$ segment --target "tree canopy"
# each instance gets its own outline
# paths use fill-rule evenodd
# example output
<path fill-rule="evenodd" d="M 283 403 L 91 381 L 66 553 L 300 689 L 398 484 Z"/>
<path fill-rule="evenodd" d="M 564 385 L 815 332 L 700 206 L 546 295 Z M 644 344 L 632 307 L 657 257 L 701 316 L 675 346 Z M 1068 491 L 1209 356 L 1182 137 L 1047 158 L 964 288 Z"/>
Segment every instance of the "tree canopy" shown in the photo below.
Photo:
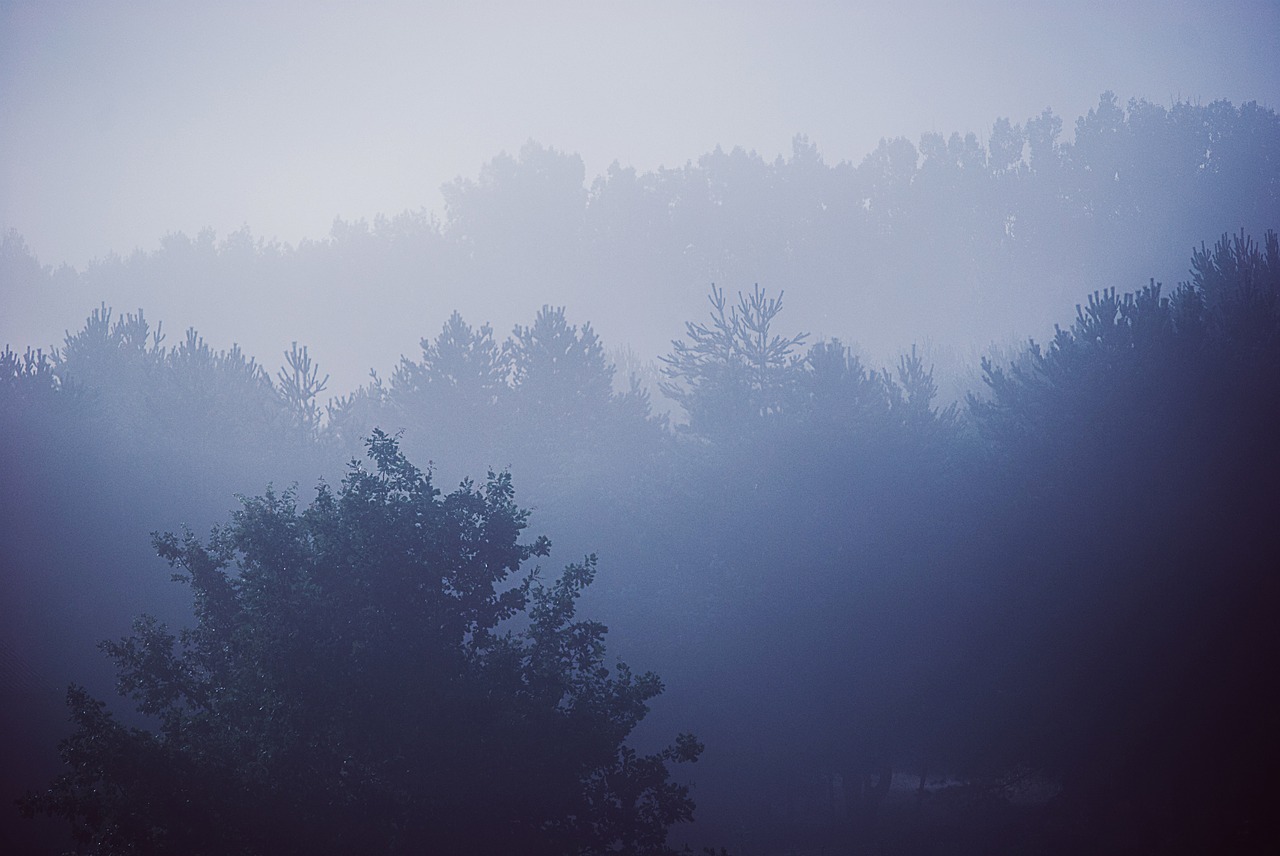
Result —
<path fill-rule="evenodd" d="M 482 487 L 467 482 L 445 496 L 400 452 L 396 439 L 376 431 L 368 442 L 372 471 L 355 462 L 338 491 L 321 484 L 311 505 L 299 510 L 293 491 L 253 497 L 204 543 L 193 536 L 156 535 L 155 546 L 194 595 L 195 626 L 175 634 L 154 618 L 139 618 L 133 635 L 102 646 L 118 666 L 119 688 L 154 725 L 150 729 L 126 726 L 81 688 L 67 695 L 77 728 L 61 749 L 68 769 L 47 792 L 27 799 L 24 810 L 67 817 L 85 853 L 531 853 L 666 852 L 666 828 L 692 816 L 687 788 L 670 781 L 668 763 L 695 760 L 702 747 L 688 734 L 655 754 L 641 754 L 624 742 L 663 687 L 656 675 L 605 664 L 604 625 L 575 617 L 575 602 L 596 573 L 593 555 L 548 582 L 525 562 L 549 554 L 548 540 L 519 541 L 528 513 L 516 507 L 510 475 L 492 473 Z"/>

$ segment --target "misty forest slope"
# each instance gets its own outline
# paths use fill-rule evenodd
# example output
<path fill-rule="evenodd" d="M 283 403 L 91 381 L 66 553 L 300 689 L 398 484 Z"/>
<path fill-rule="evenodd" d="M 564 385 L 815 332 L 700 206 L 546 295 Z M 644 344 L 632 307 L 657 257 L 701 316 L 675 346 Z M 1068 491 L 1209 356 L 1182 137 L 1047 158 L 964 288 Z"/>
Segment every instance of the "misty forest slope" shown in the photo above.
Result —
<path fill-rule="evenodd" d="M 421 210 L 368 222 L 335 222 L 328 237 L 291 246 L 254 237 L 247 228 L 226 236 L 169 234 L 155 250 L 102 258 L 80 271 L 42 267 L 14 233 L 6 237 L 0 258 L 7 310 L 0 319 L 0 342 L 50 347 L 102 302 L 124 312 L 141 306 L 176 332 L 193 325 L 214 343 L 236 343 L 263 359 L 298 341 L 309 345 L 345 393 L 366 379 L 370 368 L 384 372 L 456 310 L 472 323 L 491 322 L 500 332 L 527 322 L 543 304 L 566 306 L 616 347 L 627 343 L 646 359 L 665 353 L 686 320 L 700 316 L 708 283 L 748 292 L 756 282 L 773 292 L 790 289 L 792 324 L 823 338 L 839 337 L 888 362 L 912 342 L 959 351 L 1044 332 L 1094 290 L 1183 280 L 1188 249 L 1225 232 L 1259 235 L 1280 221 L 1280 118 L 1259 104 L 1128 102 L 1108 94 L 1072 124 L 1048 110 L 1021 123 L 997 120 L 987 134 L 932 134 L 885 140 L 859 163 L 824 163 L 816 142 L 797 137 L 791 157 L 768 161 L 749 151 L 717 149 L 681 166 L 640 173 L 620 165 L 588 178 L 581 158 L 530 143 L 516 153 L 498 155 L 479 174 L 444 186 L 441 218 Z"/>
<path fill-rule="evenodd" d="M 608 654 L 660 675 L 666 688 L 631 737 L 641 756 L 690 731 L 707 747 L 696 765 L 676 771 L 697 807 L 694 825 L 674 825 L 668 841 L 774 852 L 827 845 L 858 853 L 1273 852 L 1280 840 L 1270 777 L 1280 760 L 1271 677 L 1280 661 L 1275 413 L 1280 413 L 1280 245 L 1280 158 L 1276 114 L 1256 106 L 1116 104 L 1108 95 L 1064 144 L 1050 112 L 1020 127 L 999 123 L 986 146 L 959 137 L 887 142 L 860 166 L 825 167 L 806 143 L 787 162 L 719 151 L 681 169 L 643 176 L 617 169 L 586 190 L 575 159 L 533 146 L 452 187 L 444 223 L 412 217 L 336 229 L 330 239 L 288 249 L 238 237 L 171 237 L 158 253 L 104 261 L 84 272 L 43 270 L 13 235 L 4 244 L 5 285 L 64 300 L 173 288 L 173 306 L 208 288 L 280 286 L 246 308 L 250 328 L 327 299 L 339 283 L 366 282 L 367 317 L 391 340 L 413 325 L 422 347 L 370 382 L 326 403 L 325 375 L 312 357 L 360 347 L 357 329 L 339 349 L 293 346 L 276 375 L 239 349 L 217 350 L 194 331 L 172 340 L 144 315 L 98 310 L 53 352 L 6 350 L 0 359 L 3 573 L 4 787 L 15 796 L 54 777 L 62 689 L 73 680 L 98 699 L 113 696 L 112 665 L 93 644 L 122 637 L 142 611 L 178 627 L 200 618 L 150 547 L 150 531 L 205 532 L 244 496 L 335 483 L 380 428 L 440 486 L 505 470 L 558 557 L 599 554 L 599 571 L 578 609 L 610 626 Z M 1014 325 L 1046 331 L 1057 317 L 1054 335 L 969 368 L 985 382 L 955 406 L 940 400 L 930 362 L 915 348 L 881 369 L 832 330 L 895 346 L 929 334 L 985 343 Z M 590 319 L 613 312 L 656 326 L 669 341 L 658 387 L 620 379 Z M 427 294 L 441 282 L 471 284 L 480 302 L 511 282 L 539 296 L 503 337 L 476 303 L 423 331 Z M 902 774 L 967 784 L 902 796 Z M 1010 780 L 1041 781 L 1051 799 L 1009 800 Z M 1194 246 L 1186 283 L 1142 286 L 1154 272 L 1181 270 Z M 653 411 L 655 392 L 678 406 L 676 423 Z M 66 818 L 77 810 L 50 797 L 41 805 Z M 165 667 L 163 658 L 133 664 L 137 675 Z M 121 723 L 155 726 L 119 705 Z M 34 836 L 13 817 L 5 835 Z"/>

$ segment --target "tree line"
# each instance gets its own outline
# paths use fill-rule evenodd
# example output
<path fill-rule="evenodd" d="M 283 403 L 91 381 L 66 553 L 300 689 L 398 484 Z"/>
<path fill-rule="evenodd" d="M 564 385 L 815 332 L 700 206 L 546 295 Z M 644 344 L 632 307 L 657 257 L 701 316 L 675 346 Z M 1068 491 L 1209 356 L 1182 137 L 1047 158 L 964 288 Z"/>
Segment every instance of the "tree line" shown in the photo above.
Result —
<path fill-rule="evenodd" d="M 549 306 L 502 340 L 456 313 L 388 376 L 321 405 L 325 379 L 305 348 L 294 345 L 276 376 L 237 349 L 214 351 L 193 330 L 173 346 L 143 316 L 98 310 L 56 351 L 0 355 L 6 491 L 5 679 L 24 703 L 10 712 L 12 770 L 50 769 L 25 738 L 41 731 L 16 710 L 48 711 L 51 682 L 85 684 L 70 696 L 77 730 L 63 750 L 67 777 L 26 806 L 75 821 L 97 852 L 189 852 L 202 839 L 253 852 L 291 852 L 377 839 L 390 851 L 444 840 L 492 853 L 537 839 L 551 852 L 666 848 L 669 825 L 698 815 L 677 840 L 728 845 L 746 833 L 761 851 L 830 842 L 862 852 L 989 852 L 994 840 L 1035 852 L 1148 850 L 1266 852 L 1278 835 L 1266 794 L 1277 751 L 1269 676 L 1276 663 L 1276 471 L 1270 415 L 1280 411 L 1280 247 L 1270 231 L 1260 245 L 1242 233 L 1194 251 L 1187 283 L 1094 293 L 1050 340 L 981 367 L 986 383 L 961 406 L 940 406 L 930 368 L 914 349 L 888 369 L 870 368 L 846 344 L 786 328 L 781 294 L 711 290 L 706 318 L 688 322 L 662 364 L 663 390 L 685 413 L 677 423 L 653 414 L 645 389 L 619 382 L 594 329 Z M 223 517 L 232 492 L 251 497 L 210 540 L 163 536 L 154 544 L 191 590 L 167 585 L 142 532 L 205 528 Z M 527 568 L 549 545 L 516 540 L 531 518 L 565 556 L 598 554 L 547 585 Z M 90 648 L 101 637 L 141 715 L 109 715 L 99 702 L 115 683 Z M 1046 781 L 1057 795 L 1027 808 L 1006 798 L 1016 777 Z M 318 473 L 342 487 L 320 486 L 311 504 L 264 484 L 313 484 Z M 922 782 L 910 813 L 889 792 L 906 772 Z M 602 621 L 610 627 L 609 648 L 647 671 L 607 666 Z M 944 774 L 968 783 L 935 796 L 924 783 Z M 690 781 L 666 765 L 699 756 Z M 513 483 L 535 516 L 515 505 Z M 482 488 L 464 479 L 492 470 Z"/>
<path fill-rule="evenodd" d="M 825 299 L 798 302 L 789 309 L 798 328 L 854 343 L 885 360 L 910 340 L 958 346 L 1032 334 L 1067 316 L 1081 295 L 1122 284 L 1184 279 L 1186 248 L 1224 232 L 1260 235 L 1280 219 L 1280 121 L 1273 110 L 1254 103 L 1154 103 L 1105 93 L 1088 113 L 1071 121 L 1046 110 L 1021 122 L 999 119 L 984 133 L 925 133 L 917 140 L 887 139 L 859 162 L 825 163 L 816 142 L 798 136 L 789 155 L 771 160 L 744 149 L 715 150 L 687 163 L 643 172 L 617 164 L 592 179 L 578 156 L 531 143 L 444 187 L 440 216 L 421 210 L 367 221 L 335 221 L 329 236 L 292 246 L 254 236 L 246 227 L 227 236 L 168 234 L 156 249 L 99 259 L 82 270 L 43 268 L 15 233 L 6 237 L 0 262 L 14 304 L 37 318 L 51 314 L 50 294 L 83 306 L 143 307 L 172 323 L 194 323 L 216 341 L 239 341 L 260 355 L 302 340 L 343 371 L 387 366 L 452 311 L 507 327 L 528 321 L 543 304 L 570 306 L 612 342 L 627 341 L 647 358 L 666 352 L 669 336 L 698 311 L 708 282 L 747 292 L 756 282 L 774 292 L 803 284 Z M 211 330 L 200 318 L 228 318 L 226 330 Z M 362 375 L 347 374 L 341 387 L 348 392 Z M 358 290 L 364 300 L 334 302 Z"/>

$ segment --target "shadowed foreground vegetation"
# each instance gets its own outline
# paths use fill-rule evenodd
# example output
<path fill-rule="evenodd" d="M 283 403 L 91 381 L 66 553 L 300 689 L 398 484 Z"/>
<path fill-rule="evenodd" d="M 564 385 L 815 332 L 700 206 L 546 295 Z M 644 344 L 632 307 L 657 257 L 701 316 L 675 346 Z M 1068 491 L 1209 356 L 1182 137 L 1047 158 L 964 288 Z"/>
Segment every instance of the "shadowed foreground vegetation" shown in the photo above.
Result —
<path fill-rule="evenodd" d="M 98 311 L 55 352 L 0 356 L 5 467 L 5 679 L 11 692 L 6 788 L 31 791 L 22 808 L 70 820 L 86 853 L 409 852 L 432 846 L 479 852 L 644 852 L 714 843 L 741 854 L 813 849 L 860 853 L 1273 852 L 1280 839 L 1270 780 L 1280 758 L 1271 677 L 1278 663 L 1275 413 L 1280 413 L 1280 248 L 1271 232 L 1260 246 L 1241 234 L 1195 252 L 1188 283 L 1094 293 L 1069 325 L 1005 363 L 983 361 L 984 387 L 960 406 L 939 407 L 931 369 L 914 349 L 890 369 L 870 368 L 842 343 L 784 331 L 781 297 L 712 291 L 710 318 L 690 323 L 661 367 L 663 393 L 683 409 L 678 425 L 652 414 L 647 389 L 618 382 L 598 336 L 549 307 L 503 341 L 456 316 L 388 377 L 320 406 L 324 377 L 298 346 L 276 378 L 238 350 L 215 352 L 193 332 L 173 347 L 142 316 Z M 188 586 L 168 586 L 140 531 L 202 529 L 222 518 L 232 492 L 255 496 L 268 484 L 313 483 L 317 473 L 342 482 L 303 506 L 294 487 L 251 498 L 208 540 L 159 535 L 154 544 Z M 516 483 L 562 555 L 600 554 L 586 561 L 546 584 L 528 566 L 550 543 L 521 544 Z M 58 770 L 29 744 L 49 737 L 50 686 L 71 679 L 73 727 Z M 109 713 L 110 673 L 82 653 L 103 637 L 121 690 L 140 710 Z M 606 661 L 602 620 L 611 626 L 609 649 L 663 679 Z M 443 495 L 433 485 L 492 470 L 498 474 Z M 371 469 L 341 463 L 371 452 Z"/>

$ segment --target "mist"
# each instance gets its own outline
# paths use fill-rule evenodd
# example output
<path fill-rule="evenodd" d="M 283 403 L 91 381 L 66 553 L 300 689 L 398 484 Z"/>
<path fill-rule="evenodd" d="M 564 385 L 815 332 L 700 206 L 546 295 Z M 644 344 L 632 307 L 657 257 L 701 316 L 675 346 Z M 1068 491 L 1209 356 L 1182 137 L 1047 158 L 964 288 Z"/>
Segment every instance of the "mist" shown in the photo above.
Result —
<path fill-rule="evenodd" d="M 336 225 L 395 219 L 406 212 L 448 223 L 447 184 L 478 180 L 501 154 L 516 158 L 529 141 L 580 160 L 583 193 L 616 166 L 647 176 L 684 168 L 716 150 L 753 152 L 767 164 L 793 155 L 794 137 L 804 135 L 828 168 L 857 167 L 886 139 L 973 133 L 984 146 L 998 118 L 1021 124 L 1050 108 L 1063 120 L 1063 140 L 1106 90 L 1168 107 L 1177 102 L 1276 103 L 1280 84 L 1264 59 L 1277 51 L 1278 14 L 1271 3 L 1231 4 L 1206 15 L 1201 4 L 1078 4 L 1069 12 L 995 3 L 962 10 L 927 2 L 876 12 L 818 3 L 787 14 L 768 5 L 664 4 L 633 10 L 572 3 L 522 10 L 507 4 L 469 4 L 466 11 L 430 4 L 299 5 L 222 3 L 198 9 L 161 4 L 6 4 L 3 29 L 0 228 L 17 230 L 41 265 L 75 267 L 161 251 L 170 233 L 194 239 L 209 228 L 221 243 L 243 233 L 284 248 L 328 238 Z M 194 300 L 172 293 L 188 283 L 150 284 L 147 293 L 99 282 L 85 297 L 32 307 L 22 295 L 7 295 L 2 340 L 54 345 L 102 300 L 123 312 L 143 307 L 175 333 L 193 325 L 222 348 L 235 343 L 271 361 L 294 340 L 310 343 L 343 392 L 389 366 L 455 309 L 505 330 L 545 303 L 567 303 L 617 344 L 631 343 L 649 359 L 658 356 L 677 332 L 619 310 L 569 304 L 576 293 L 606 288 L 613 277 L 592 269 L 573 273 L 607 280 L 598 284 L 486 282 L 444 271 L 386 282 L 333 282 L 313 309 L 293 300 L 287 330 L 261 330 L 244 316 L 274 313 L 268 294 L 251 311 L 243 296 Z M 825 335 L 867 337 L 847 311 L 826 319 L 809 310 L 863 271 L 734 269 L 708 262 L 680 272 L 680 300 L 664 320 L 691 318 L 709 281 L 748 290 L 754 282 L 792 291 L 802 324 Z M 371 289 L 423 321 L 418 328 L 384 331 L 360 298 Z M 1077 296 L 1038 316 L 1011 319 L 1000 332 L 1038 336 Z M 1185 277 L 1180 260 L 1141 269 L 1124 286 Z M 1234 224 L 1180 234 L 1176 257 Z M 892 342 L 875 342 L 886 358 L 924 333 L 902 326 Z M 531 259 L 535 281 L 555 278 Z"/>
<path fill-rule="evenodd" d="M 1269 4 L 901 4 L 886 12 L 834 4 L 116 4 L 0 3 L 0 551 L 4 746 L 4 852 L 567 852 L 877 853 L 1271 852 L 1276 662 L 1276 456 L 1270 415 L 1280 411 L 1280 73 L 1280 10 Z"/>

